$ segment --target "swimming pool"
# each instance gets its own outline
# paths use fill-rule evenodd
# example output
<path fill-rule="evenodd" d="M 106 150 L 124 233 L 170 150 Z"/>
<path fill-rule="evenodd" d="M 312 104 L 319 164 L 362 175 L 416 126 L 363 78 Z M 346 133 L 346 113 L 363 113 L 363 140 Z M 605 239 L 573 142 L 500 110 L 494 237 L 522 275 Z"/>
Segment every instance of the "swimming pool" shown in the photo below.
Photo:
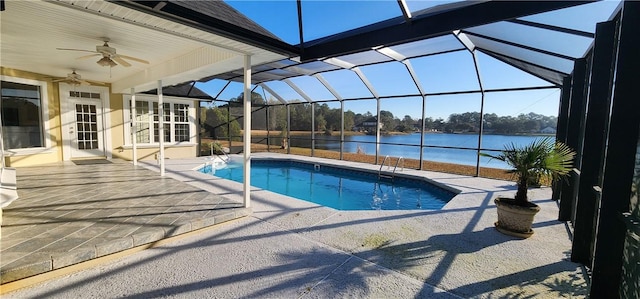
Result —
<path fill-rule="evenodd" d="M 456 194 L 452 192 L 421 179 L 398 176 L 394 177 L 393 181 L 386 179 L 379 180 L 377 173 L 341 168 L 329 165 L 308 163 L 288 160 L 260 160 L 256 159 L 251 161 L 251 185 L 277 193 L 293 197 L 340 210 L 435 210 L 440 209 Z M 243 182 L 243 174 L 242 165 L 237 163 L 231 163 L 225 168 L 217 169 L 208 164 L 198 171 L 238 182 Z"/>

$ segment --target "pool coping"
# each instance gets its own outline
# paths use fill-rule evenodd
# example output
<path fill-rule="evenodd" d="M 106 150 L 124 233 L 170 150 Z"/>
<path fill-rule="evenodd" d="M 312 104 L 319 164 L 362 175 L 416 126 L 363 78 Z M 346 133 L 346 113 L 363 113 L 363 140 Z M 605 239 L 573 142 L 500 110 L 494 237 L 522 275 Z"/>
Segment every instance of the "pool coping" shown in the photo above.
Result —
<path fill-rule="evenodd" d="M 309 161 L 294 157 L 253 157 L 251 161 L 270 161 L 288 163 L 298 163 L 308 165 L 316 165 L 323 167 L 356 172 L 374 176 L 378 176 L 384 174 L 391 178 L 391 184 L 395 183 L 394 178 L 399 178 L 412 181 L 418 184 L 426 184 L 423 188 L 441 189 L 434 192 L 439 192 L 446 193 L 446 199 L 441 201 L 445 203 L 438 209 L 373 209 L 369 208 L 353 209 L 340 209 L 320 204 L 310 200 L 299 198 L 298 199 L 330 208 L 341 211 L 357 211 L 380 210 L 406 211 L 413 210 L 440 210 L 456 196 L 462 192 L 461 190 L 436 181 L 427 177 L 401 172 L 394 172 L 386 170 L 375 170 L 364 168 L 360 165 L 344 165 L 332 163 L 325 161 Z M 214 165 L 206 161 L 204 164 L 191 168 L 195 171 L 220 178 L 213 173 L 207 173 L 200 171 L 205 167 Z M 296 197 L 289 195 L 283 194 L 265 189 L 265 190 L 287 196 Z M 368 181 L 372 177 L 366 176 L 362 179 Z M 405 187 L 409 187 L 408 182 L 404 180 Z M 241 181 L 231 180 L 237 183 L 242 183 Z M 291 167 L 298 167 L 294 164 L 291 164 Z"/>
<path fill-rule="evenodd" d="M 501 189 L 508 192 L 517 190 L 517 183 L 498 179 L 478 177 L 474 176 L 405 168 L 401 173 L 396 172 L 396 175 L 410 178 L 423 180 L 451 192 L 456 194 L 440 209 L 444 210 L 458 207 L 457 202 L 466 200 L 469 195 L 478 191 L 476 185 L 479 181 L 489 185 L 493 185 L 497 183 L 501 184 Z M 261 160 L 272 159 L 301 162 L 306 163 L 316 163 L 340 168 L 377 173 L 381 165 L 367 163 L 332 159 L 266 152 L 259 152 L 257 153 L 252 153 L 251 160 Z M 183 174 L 187 169 L 204 176 L 210 176 L 210 175 L 199 172 L 199 169 L 205 166 L 210 157 L 200 157 L 189 159 L 181 159 L 182 163 L 186 162 L 189 166 L 186 168 L 182 167 L 178 167 Z M 237 159 L 241 161 L 243 158 L 242 154 L 229 155 L 231 159 Z M 409 210 L 370 210 L 375 212 L 396 211 L 417 211 L 408 209 Z M 146 163 L 147 166 L 153 169 L 159 168 L 153 163 Z M 256 191 L 260 190 L 272 192 L 252 186 L 252 190 Z M 551 189 L 548 187 L 537 188 L 543 191 Z M 451 183 L 452 180 L 456 181 L 456 185 Z M 356 210 L 362 212 L 367 212 L 367 210 Z M 233 181 L 228 181 L 238 184 L 243 184 Z M 466 180 L 473 180 L 468 184 Z M 330 207 L 326 208 L 342 211 Z M 282 196 L 289 197 L 285 195 L 274 193 Z M 199 178 L 206 180 L 206 177 Z M 237 197 L 238 201 L 242 198 Z M 175 165 L 170 168 L 176 168 Z M 312 204 L 316 203 L 308 202 Z"/>

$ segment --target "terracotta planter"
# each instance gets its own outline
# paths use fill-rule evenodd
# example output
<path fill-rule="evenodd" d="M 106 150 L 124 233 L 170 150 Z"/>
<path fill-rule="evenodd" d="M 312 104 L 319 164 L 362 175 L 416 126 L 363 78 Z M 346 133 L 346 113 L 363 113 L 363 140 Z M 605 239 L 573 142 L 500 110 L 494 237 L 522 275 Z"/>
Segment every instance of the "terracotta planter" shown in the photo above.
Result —
<path fill-rule="evenodd" d="M 533 230 L 531 228 L 533 221 L 535 215 L 540 211 L 540 207 L 538 205 L 531 203 L 530 206 L 525 207 L 511 204 L 507 201 L 511 201 L 514 199 L 500 198 L 496 198 L 494 202 L 497 208 L 498 220 L 495 224 L 496 228 L 501 232 L 508 235 L 523 238 L 528 238 L 533 234 Z"/>

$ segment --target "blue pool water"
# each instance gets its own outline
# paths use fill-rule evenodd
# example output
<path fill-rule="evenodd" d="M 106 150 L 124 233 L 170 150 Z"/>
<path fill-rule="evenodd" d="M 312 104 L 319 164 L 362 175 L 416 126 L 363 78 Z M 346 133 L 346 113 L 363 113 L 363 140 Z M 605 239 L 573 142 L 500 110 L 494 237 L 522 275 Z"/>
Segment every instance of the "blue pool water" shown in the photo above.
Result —
<path fill-rule="evenodd" d="M 377 173 L 372 173 L 322 165 L 317 166 L 313 164 L 286 160 L 251 160 L 251 185 L 274 192 L 304 200 L 340 210 L 433 210 L 441 209 L 455 194 L 449 191 L 422 180 L 395 176 L 393 182 L 385 179 L 379 181 Z M 209 165 L 204 167 L 199 171 L 238 182 L 243 182 L 243 172 L 241 164 L 231 163 L 224 169 L 215 169 Z"/>

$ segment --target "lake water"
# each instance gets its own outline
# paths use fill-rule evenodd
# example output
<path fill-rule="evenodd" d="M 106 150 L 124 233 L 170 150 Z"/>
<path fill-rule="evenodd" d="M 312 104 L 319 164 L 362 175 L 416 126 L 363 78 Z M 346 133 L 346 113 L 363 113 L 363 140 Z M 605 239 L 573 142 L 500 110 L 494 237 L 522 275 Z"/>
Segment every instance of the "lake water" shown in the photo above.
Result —
<path fill-rule="evenodd" d="M 476 166 L 477 151 L 473 149 L 457 149 L 461 148 L 478 148 L 478 135 L 465 134 L 424 133 L 423 160 Z M 400 135 L 380 135 L 380 156 L 387 156 L 402 157 L 417 160 L 420 156 L 420 133 Z M 494 154 L 503 149 L 506 144 L 513 143 L 520 145 L 524 145 L 545 136 L 483 135 L 481 149 L 494 150 Z M 344 152 L 356 153 L 359 146 L 366 154 L 375 155 L 375 135 L 357 135 L 353 136 L 345 136 Z M 327 136 L 320 134 L 316 134 L 315 148 L 336 151 L 340 150 L 339 136 Z M 311 148 L 311 135 L 305 136 L 291 136 L 290 146 Z M 509 168 L 505 163 L 481 156 L 480 167 Z M 272 138 L 271 142 L 276 145 L 280 145 L 280 138 Z"/>

